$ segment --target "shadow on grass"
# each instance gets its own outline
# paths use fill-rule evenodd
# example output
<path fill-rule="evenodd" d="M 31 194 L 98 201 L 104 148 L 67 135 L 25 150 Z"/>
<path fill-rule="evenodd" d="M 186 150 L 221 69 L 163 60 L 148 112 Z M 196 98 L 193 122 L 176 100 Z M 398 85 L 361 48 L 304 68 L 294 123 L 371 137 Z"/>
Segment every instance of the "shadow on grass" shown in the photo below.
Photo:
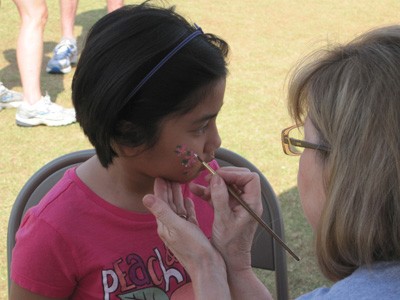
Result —
<path fill-rule="evenodd" d="M 75 26 L 79 26 L 82 27 L 82 34 L 77 37 L 77 41 L 78 49 L 82 49 L 88 32 L 95 22 L 99 20 L 102 17 L 107 14 L 107 10 L 105 9 L 99 9 L 95 10 L 92 10 L 83 12 L 77 15 L 75 19 Z"/>
<path fill-rule="evenodd" d="M 7 65 L 1 69 L 0 70 L 0 78 L 1 80 L 7 88 L 11 89 L 18 86 L 21 86 L 20 81 L 19 73 L 17 64 L 16 55 L 16 50 L 15 48 L 11 48 L 3 51 L 3 55 L 6 61 L 7 61 Z"/>

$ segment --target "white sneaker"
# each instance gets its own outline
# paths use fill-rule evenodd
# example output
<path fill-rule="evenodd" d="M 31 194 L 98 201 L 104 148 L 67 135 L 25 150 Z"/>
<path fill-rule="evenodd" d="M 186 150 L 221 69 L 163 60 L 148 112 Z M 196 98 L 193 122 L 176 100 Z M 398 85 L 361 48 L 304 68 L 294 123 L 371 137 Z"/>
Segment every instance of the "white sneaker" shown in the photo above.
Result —
<path fill-rule="evenodd" d="M 53 53 L 53 57 L 49 61 L 45 70 L 49 73 L 56 74 L 65 74 L 71 72 L 71 65 L 75 65 L 78 60 L 78 52 L 76 42 L 75 40 L 67 39 L 63 39 L 60 43 L 55 46 Z"/>
<path fill-rule="evenodd" d="M 0 111 L 4 108 L 16 108 L 20 106 L 22 102 L 23 98 L 22 94 L 21 93 L 10 90 L 5 87 L 1 81 L 0 83 Z"/>
<path fill-rule="evenodd" d="M 75 113 L 75 109 L 66 109 L 59 105 L 51 102 L 50 98 L 47 94 L 46 96 L 42 97 L 39 102 L 35 103 L 34 105 L 30 105 L 24 102 L 18 109 L 16 115 L 16 121 L 17 125 L 25 127 L 29 127 L 41 125 L 52 126 L 62 126 L 71 124 L 76 122 Z"/>

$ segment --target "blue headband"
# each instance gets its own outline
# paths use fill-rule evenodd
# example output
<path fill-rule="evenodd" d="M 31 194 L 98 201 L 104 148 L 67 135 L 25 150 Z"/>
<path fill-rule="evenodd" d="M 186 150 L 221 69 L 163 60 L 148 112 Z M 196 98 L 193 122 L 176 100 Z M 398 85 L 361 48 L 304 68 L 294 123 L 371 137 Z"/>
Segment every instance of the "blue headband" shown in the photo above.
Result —
<path fill-rule="evenodd" d="M 202 29 L 195 24 L 196 30 L 188 36 L 172 50 L 148 73 L 128 96 L 128 100 L 129 99 L 134 96 L 143 85 L 161 68 L 172 56 L 197 36 L 203 33 Z"/>

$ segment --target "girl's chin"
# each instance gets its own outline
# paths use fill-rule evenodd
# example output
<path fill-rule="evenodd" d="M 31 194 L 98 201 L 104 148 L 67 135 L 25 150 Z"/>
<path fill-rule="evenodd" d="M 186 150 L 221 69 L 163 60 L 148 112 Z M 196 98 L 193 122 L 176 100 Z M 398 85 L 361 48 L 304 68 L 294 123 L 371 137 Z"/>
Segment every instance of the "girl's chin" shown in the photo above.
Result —
<path fill-rule="evenodd" d="M 183 173 L 183 182 L 185 183 L 190 181 L 198 177 L 201 171 L 202 172 L 204 169 L 204 167 L 200 166 L 202 167 L 194 167 L 185 169 Z"/>

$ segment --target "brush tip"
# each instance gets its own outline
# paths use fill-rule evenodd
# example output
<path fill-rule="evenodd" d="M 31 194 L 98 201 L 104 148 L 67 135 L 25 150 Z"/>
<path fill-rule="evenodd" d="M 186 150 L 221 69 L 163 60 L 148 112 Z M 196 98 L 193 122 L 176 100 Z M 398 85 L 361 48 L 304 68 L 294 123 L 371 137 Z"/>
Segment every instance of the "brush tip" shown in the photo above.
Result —
<path fill-rule="evenodd" d="M 203 163 L 203 161 L 196 152 L 195 154 L 194 152 L 194 156 L 202 163 Z"/>

